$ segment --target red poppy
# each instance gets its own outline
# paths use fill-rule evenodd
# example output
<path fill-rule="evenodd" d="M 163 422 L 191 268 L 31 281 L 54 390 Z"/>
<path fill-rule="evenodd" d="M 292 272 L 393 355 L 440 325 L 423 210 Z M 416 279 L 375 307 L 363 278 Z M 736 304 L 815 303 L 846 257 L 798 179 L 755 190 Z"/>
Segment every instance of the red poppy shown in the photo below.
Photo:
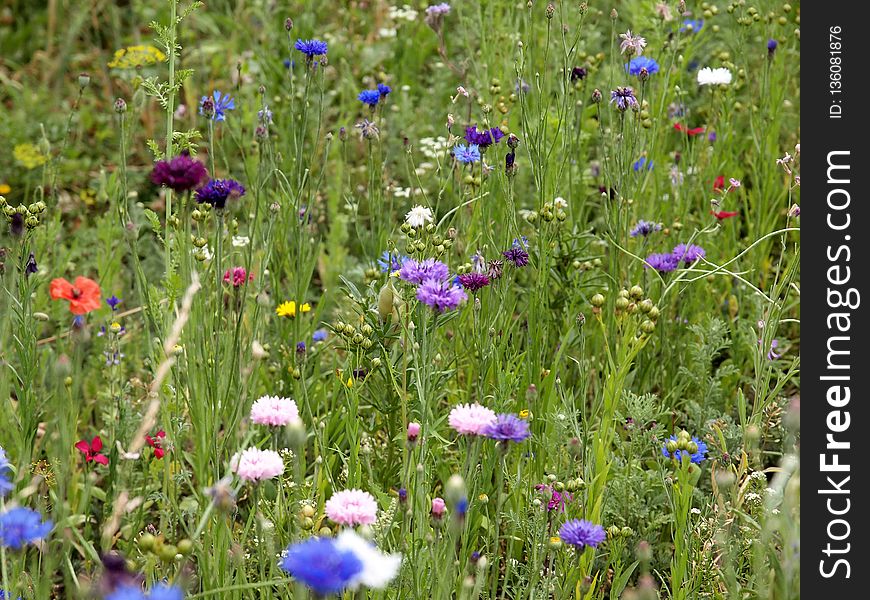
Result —
<path fill-rule="evenodd" d="M 101 292 L 98 283 L 86 277 L 78 276 L 73 284 L 62 278 L 53 279 L 50 283 L 50 295 L 53 300 L 62 299 L 69 301 L 70 312 L 76 315 L 81 315 L 100 308 L 100 300 Z"/>
<path fill-rule="evenodd" d="M 103 446 L 103 442 L 99 436 L 95 436 L 90 443 L 86 440 L 82 440 L 76 443 L 75 447 L 85 455 L 86 462 L 96 462 L 103 465 L 108 465 L 109 461 L 107 457 L 99 452 Z"/>
<path fill-rule="evenodd" d="M 736 211 L 733 212 L 729 211 L 711 211 L 711 214 L 717 218 L 718 220 L 722 220 L 730 218 L 737 216 L 740 213 Z"/>
<path fill-rule="evenodd" d="M 724 175 L 719 175 L 715 180 L 713 186 L 713 191 L 721 191 L 725 189 L 725 180 Z"/>
<path fill-rule="evenodd" d="M 685 133 L 690 136 L 695 136 L 704 133 L 705 129 L 702 127 L 688 128 L 683 125 L 679 123 L 674 123 L 674 129 L 680 132 Z"/>
<path fill-rule="evenodd" d="M 154 449 L 154 456 L 158 459 L 162 459 L 165 454 L 162 444 L 166 435 L 164 431 L 160 430 L 154 436 L 146 435 L 145 440 L 148 445 Z"/>

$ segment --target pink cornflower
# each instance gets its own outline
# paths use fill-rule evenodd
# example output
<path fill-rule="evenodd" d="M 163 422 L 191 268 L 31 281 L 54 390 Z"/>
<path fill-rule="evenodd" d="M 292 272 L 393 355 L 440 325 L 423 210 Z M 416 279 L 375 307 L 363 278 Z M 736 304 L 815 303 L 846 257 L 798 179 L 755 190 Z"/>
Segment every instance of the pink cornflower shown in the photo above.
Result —
<path fill-rule="evenodd" d="M 273 396 L 264 396 L 255 401 L 251 409 L 250 417 L 253 422 L 257 424 L 272 426 L 277 427 L 300 422 L 297 404 L 292 399 Z"/>
<path fill-rule="evenodd" d="M 411 442 L 416 441 L 421 431 L 421 424 L 414 422 L 408 423 L 407 434 L 407 439 Z"/>
<path fill-rule="evenodd" d="M 633 53 L 639 56 L 642 54 L 643 50 L 647 44 L 645 38 L 633 35 L 629 29 L 625 33 L 618 36 L 623 40 L 620 44 L 620 52 L 623 54 L 628 54 Z"/>
<path fill-rule="evenodd" d="M 328 518 L 334 522 L 345 526 L 370 525 L 376 522 L 378 506 L 375 499 L 370 493 L 357 489 L 338 491 L 326 502 L 325 511 Z"/>
<path fill-rule="evenodd" d="M 244 284 L 246 281 L 252 281 L 254 278 L 253 272 L 249 275 L 244 267 L 236 267 L 226 270 L 223 279 L 224 283 L 230 284 L 231 283 L 233 287 L 237 288 Z"/>
<path fill-rule="evenodd" d="M 280 476 L 284 470 L 284 461 L 277 452 L 270 450 L 263 450 L 253 447 L 233 456 L 231 463 L 231 468 L 240 478 L 246 481 L 255 482 Z"/>
<path fill-rule="evenodd" d="M 484 429 L 496 422 L 496 415 L 492 410 L 476 403 L 474 404 L 462 404 L 458 405 L 451 410 L 448 418 L 448 422 L 451 428 L 464 435 L 481 435 Z"/>
<path fill-rule="evenodd" d="M 441 519 L 444 515 L 446 510 L 446 504 L 443 498 L 437 497 L 433 498 L 431 508 L 431 516 L 437 519 Z"/>

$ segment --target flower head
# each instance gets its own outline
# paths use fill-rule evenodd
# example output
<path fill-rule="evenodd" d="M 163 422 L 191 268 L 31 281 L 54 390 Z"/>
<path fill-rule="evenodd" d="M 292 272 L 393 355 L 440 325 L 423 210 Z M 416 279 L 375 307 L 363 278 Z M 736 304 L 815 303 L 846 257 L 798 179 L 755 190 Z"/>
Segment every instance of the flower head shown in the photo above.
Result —
<path fill-rule="evenodd" d="M 342 490 L 332 495 L 325 505 L 325 511 L 330 520 L 340 525 L 352 527 L 358 525 L 370 525 L 376 522 L 378 507 L 376 500 L 370 493 L 358 489 Z"/>
<path fill-rule="evenodd" d="M 583 549 L 587 546 L 595 548 L 606 539 L 606 533 L 603 527 L 586 520 L 576 519 L 572 519 L 564 523 L 559 531 L 559 536 L 564 542 L 573 546 L 579 550 Z"/>
<path fill-rule="evenodd" d="M 457 308 L 461 302 L 467 299 L 467 296 L 461 287 L 455 285 L 451 282 L 435 278 L 428 278 L 417 288 L 416 298 L 421 302 L 440 312 Z"/>
<path fill-rule="evenodd" d="M 255 447 L 251 447 L 238 454 L 234 455 L 230 463 L 232 470 L 244 481 L 255 482 L 276 477 L 284 473 L 284 463 L 282 457 L 277 452 L 270 450 L 261 450 Z"/>
<path fill-rule="evenodd" d="M 0 446 L 0 499 L 14 488 L 14 486 L 9 478 L 9 472 L 11 468 L 4 449 Z"/>
<path fill-rule="evenodd" d="M 100 436 L 96 436 L 89 442 L 83 439 L 77 442 L 74 447 L 84 454 L 85 460 L 87 462 L 95 462 L 104 466 L 109 464 L 108 457 L 100 453 L 103 447 L 103 443 Z"/>
<path fill-rule="evenodd" d="M 621 41 L 620 46 L 620 52 L 623 54 L 634 54 L 638 56 L 642 54 L 643 50 L 647 44 L 645 38 L 633 35 L 631 31 L 627 29 L 626 33 L 620 34 Z"/>
<path fill-rule="evenodd" d="M 528 422 L 513 414 L 498 414 L 495 421 L 486 426 L 482 431 L 482 435 L 499 441 L 505 443 L 512 441 L 518 443 L 523 441 L 531 435 Z"/>
<path fill-rule="evenodd" d="M 705 129 L 704 127 L 689 128 L 679 123 L 674 123 L 674 129 L 680 132 L 685 133 L 689 136 L 695 136 L 704 133 Z"/>
<path fill-rule="evenodd" d="M 401 566 L 401 554 L 384 554 L 372 544 L 352 530 L 343 530 L 335 540 L 335 548 L 341 552 L 351 552 L 360 562 L 363 568 L 348 582 L 348 589 L 355 590 L 362 586 L 372 589 L 384 589 L 396 576 Z"/>
<path fill-rule="evenodd" d="M 534 488 L 541 493 L 549 496 L 547 506 L 548 511 L 556 510 L 565 513 L 569 502 L 573 501 L 573 496 L 566 492 L 560 492 L 551 486 L 543 484 L 538 484 Z"/>
<path fill-rule="evenodd" d="M 649 254 L 646 260 L 645 268 L 650 267 L 660 272 L 673 272 L 679 265 L 680 259 L 671 253 L 667 253 L 663 254 L 659 253 Z"/>
<path fill-rule="evenodd" d="M 662 453 L 665 457 L 673 459 L 677 461 L 681 461 L 683 452 L 687 452 L 690 457 L 690 461 L 695 464 L 699 464 L 705 460 L 708 449 L 707 444 L 696 437 L 692 436 L 690 443 L 683 443 L 679 436 L 675 435 L 671 435 L 662 447 Z M 696 450 L 691 453 L 690 450 Z M 685 434 L 686 438 L 689 435 Z M 695 447 L 688 447 L 693 445 Z"/>
<path fill-rule="evenodd" d="M 263 425 L 278 427 L 300 422 L 299 412 L 296 403 L 292 399 L 274 396 L 264 396 L 255 401 L 251 409 L 250 417 L 252 422 Z"/>
<path fill-rule="evenodd" d="M 219 122 L 225 120 L 226 116 L 226 112 L 235 109 L 234 99 L 227 94 L 223 94 L 219 91 L 215 90 L 211 98 L 205 96 L 201 97 L 199 113 L 209 119 Z"/>
<path fill-rule="evenodd" d="M 465 140 L 471 145 L 476 145 L 482 152 L 492 144 L 496 144 L 504 137 L 504 133 L 499 128 L 494 127 L 487 130 L 479 131 L 474 125 L 466 128 Z"/>
<path fill-rule="evenodd" d="M 466 289 L 474 293 L 490 284 L 490 277 L 485 273 L 473 271 L 473 272 L 463 274 L 458 276 L 459 283 Z"/>
<path fill-rule="evenodd" d="M 379 94 L 381 98 L 385 98 L 392 92 L 392 88 L 387 85 L 382 83 L 378 83 L 376 87 Z"/>
<path fill-rule="evenodd" d="M 674 249 L 672 254 L 678 259 L 676 260 L 685 262 L 688 265 L 693 263 L 706 256 L 705 249 L 699 246 L 691 244 L 679 244 Z"/>
<path fill-rule="evenodd" d="M 639 220 L 635 226 L 631 229 L 630 234 L 631 237 L 636 237 L 641 236 L 645 237 L 654 232 L 660 231 L 662 228 L 661 224 L 643 220 Z"/>
<path fill-rule="evenodd" d="M 442 262 L 435 259 L 426 259 L 419 262 L 408 257 L 402 264 L 399 274 L 399 278 L 407 282 L 419 285 L 430 279 L 439 282 L 446 281 L 449 276 L 449 271 L 447 265 Z"/>
<path fill-rule="evenodd" d="M 36 511 L 23 507 L 14 507 L 0 514 L 0 546 L 15 549 L 19 549 L 26 545 L 41 540 L 51 532 L 54 524 L 50 521 L 42 521 L 41 515 Z"/>
<path fill-rule="evenodd" d="M 163 447 L 163 443 L 165 440 L 165 431 L 159 429 L 154 436 L 148 435 L 145 436 L 145 441 L 148 446 L 154 449 L 154 457 L 161 460 L 165 455 L 165 450 Z"/>
<path fill-rule="evenodd" d="M 465 164 L 479 162 L 481 158 L 480 150 L 478 146 L 473 144 L 467 146 L 463 145 L 458 145 L 454 147 L 453 152 L 454 156 L 458 162 Z"/>
<path fill-rule="evenodd" d="M 689 33 L 694 33 L 700 31 L 704 25 L 704 21 L 700 19 L 685 19 L 679 29 L 680 32 Z"/>
<path fill-rule="evenodd" d="M 699 85 L 727 85 L 731 83 L 732 79 L 732 75 L 729 69 L 723 67 L 717 68 L 704 67 L 698 71 L 697 80 Z"/>
<path fill-rule="evenodd" d="M 437 519 L 443 518 L 446 511 L 446 504 L 443 498 L 437 497 L 432 499 L 430 514 Z"/>
<path fill-rule="evenodd" d="M 635 172 L 646 171 L 652 170 L 654 164 L 652 160 L 648 160 L 646 156 L 643 156 L 633 163 L 632 167 Z"/>
<path fill-rule="evenodd" d="M 397 253 L 395 253 L 385 250 L 377 261 L 377 263 L 382 273 L 391 273 L 397 271 L 401 268 L 404 261 L 410 258 Z"/>
<path fill-rule="evenodd" d="M 238 266 L 226 270 L 223 277 L 224 283 L 231 284 L 234 288 L 238 288 L 245 284 L 248 281 L 252 281 L 254 277 L 252 272 L 249 275 L 244 267 Z"/>
<path fill-rule="evenodd" d="M 327 538 L 311 538 L 289 546 L 279 564 L 280 568 L 321 596 L 339 593 L 349 586 L 363 571 L 363 562 L 351 550 L 338 548 L 334 539 Z"/>
<path fill-rule="evenodd" d="M 516 267 L 523 267 L 529 264 L 529 255 L 526 249 L 528 245 L 524 243 L 514 240 L 510 249 L 501 253 L 502 255 Z"/>
<path fill-rule="evenodd" d="M 496 414 L 490 409 L 476 403 L 474 404 L 460 404 L 454 407 L 449 414 L 448 418 L 448 422 L 451 428 L 463 435 L 482 435 L 485 429 L 496 421 Z"/>
<path fill-rule="evenodd" d="M 427 207 L 416 205 L 405 215 L 405 222 L 412 227 L 416 229 L 425 226 L 426 223 L 432 223 L 434 218 L 432 210 Z"/>
<path fill-rule="evenodd" d="M 154 184 L 170 188 L 177 192 L 182 192 L 196 188 L 208 177 L 208 173 L 203 163 L 190 157 L 189 153 L 185 151 L 168 161 L 161 160 L 156 163 L 151 174 L 151 179 Z"/>
<path fill-rule="evenodd" d="M 656 60 L 645 56 L 638 56 L 631 59 L 625 66 L 626 71 L 631 75 L 636 76 L 641 76 L 642 70 L 646 69 L 646 75 L 651 75 L 658 72 L 660 69 L 659 65 Z"/>
<path fill-rule="evenodd" d="M 375 107 L 378 103 L 380 101 L 381 95 L 378 90 L 362 90 L 358 96 L 358 100 L 367 105 L 371 107 Z"/>
<path fill-rule="evenodd" d="M 636 108 L 640 106 L 634 92 L 633 88 L 629 87 L 618 87 L 611 91 L 611 104 L 615 103 L 618 110 L 624 111 L 630 108 Z"/>
<path fill-rule="evenodd" d="M 56 278 L 51 281 L 49 288 L 50 297 L 54 300 L 63 299 L 69 301 L 69 311 L 75 315 L 82 315 L 97 309 L 101 306 L 100 301 L 101 291 L 97 282 L 86 277 L 78 276 L 73 285 L 63 278 Z"/>
<path fill-rule="evenodd" d="M 212 179 L 196 191 L 195 196 L 195 200 L 199 203 L 203 203 L 208 204 L 215 208 L 220 209 L 225 208 L 228 200 L 235 200 L 245 195 L 246 191 L 245 187 L 238 182 L 232 179 Z"/>
<path fill-rule="evenodd" d="M 306 55 L 306 56 L 309 61 L 315 57 L 326 55 L 328 51 L 328 46 L 326 42 L 317 39 L 307 40 L 298 39 L 294 44 L 294 48 Z"/>
<path fill-rule="evenodd" d="M 276 308 L 276 314 L 281 317 L 295 318 L 299 314 L 309 313 L 311 309 L 311 304 L 301 302 L 297 305 L 296 301 L 285 301 L 279 304 Z"/>
<path fill-rule="evenodd" d="M 407 429 L 407 439 L 410 443 L 416 441 L 420 434 L 421 430 L 421 425 L 416 422 L 409 422 Z"/>

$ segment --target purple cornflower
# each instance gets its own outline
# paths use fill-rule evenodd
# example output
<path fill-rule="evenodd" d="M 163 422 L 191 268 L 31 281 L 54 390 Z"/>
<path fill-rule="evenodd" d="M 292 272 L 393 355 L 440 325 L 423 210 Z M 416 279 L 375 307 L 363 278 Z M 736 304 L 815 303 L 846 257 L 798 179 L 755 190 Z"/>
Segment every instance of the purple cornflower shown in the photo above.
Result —
<path fill-rule="evenodd" d="M 425 11 L 428 16 L 442 16 L 450 13 L 452 7 L 447 3 L 439 3 L 441 4 L 432 5 L 428 7 Z"/>
<path fill-rule="evenodd" d="M 199 113 L 209 119 L 220 122 L 225 120 L 226 116 L 226 112 L 235 109 L 234 99 L 228 94 L 223 94 L 216 89 L 213 93 L 213 99 L 204 95 L 201 99 Z"/>
<path fill-rule="evenodd" d="M 587 546 L 594 548 L 606 539 L 606 533 L 603 527 L 586 520 L 576 519 L 572 519 L 564 523 L 559 531 L 559 536 L 564 542 L 573 546 L 579 550 L 583 549 Z"/>
<path fill-rule="evenodd" d="M 574 67 L 571 72 L 570 78 L 572 82 L 579 80 L 584 80 L 587 76 L 588 72 L 586 68 L 580 67 Z"/>
<path fill-rule="evenodd" d="M 513 244 L 509 250 L 502 252 L 503 256 L 512 263 L 515 267 L 523 267 L 529 264 L 529 255 L 525 248 L 529 246 L 524 239 L 522 245 L 518 240 L 514 240 Z"/>
<path fill-rule="evenodd" d="M 15 549 L 19 549 L 28 544 L 41 540 L 51 532 L 54 524 L 50 521 L 43 522 L 39 513 L 28 508 L 22 507 L 14 507 L 0 514 L 0 546 Z"/>
<path fill-rule="evenodd" d="M 663 254 L 659 253 L 655 253 L 649 255 L 646 259 L 646 263 L 645 267 L 651 267 L 660 272 L 665 273 L 675 271 L 679 264 L 679 259 L 674 254 L 670 253 Z"/>
<path fill-rule="evenodd" d="M 117 298 L 117 296 L 113 294 L 113 295 L 106 299 L 107 305 L 111 308 L 113 312 L 116 311 L 117 307 L 122 301 L 121 299 Z"/>
<path fill-rule="evenodd" d="M 384 98 L 392 92 L 392 88 L 388 85 L 381 83 L 377 83 L 377 90 L 380 96 L 380 97 Z"/>
<path fill-rule="evenodd" d="M 520 418 L 516 415 L 508 413 L 504 413 L 496 415 L 496 421 L 484 427 L 481 432 L 482 435 L 506 444 L 511 441 L 518 443 L 524 441 L 531 435 L 528 422 Z"/>
<path fill-rule="evenodd" d="M 432 259 L 426 259 L 419 262 L 410 258 L 406 258 L 402 263 L 399 273 L 399 278 L 410 283 L 417 284 L 421 284 L 428 280 L 433 279 L 439 282 L 446 281 L 449 276 L 449 271 L 447 266 L 443 262 Z"/>
<path fill-rule="evenodd" d="M 770 38 L 767 43 L 768 54 L 771 58 L 773 56 L 778 46 L 778 44 L 777 40 Z"/>
<path fill-rule="evenodd" d="M 358 96 L 358 100 L 364 104 L 368 105 L 373 108 L 377 105 L 381 97 L 381 95 L 378 90 L 362 90 Z"/>
<path fill-rule="evenodd" d="M 427 279 L 418 287 L 416 296 L 418 300 L 440 312 L 457 308 L 461 302 L 467 299 L 466 293 L 459 287 L 448 281 L 440 281 L 436 279 Z"/>
<path fill-rule="evenodd" d="M 34 274 L 38 272 L 38 267 L 37 263 L 35 259 L 35 254 L 30 251 L 28 259 L 25 266 L 25 273 L 29 278 L 29 275 Z"/>
<path fill-rule="evenodd" d="M 177 192 L 181 192 L 196 188 L 208 175 L 206 168 L 202 163 L 190 157 L 188 151 L 184 152 L 168 161 L 158 161 L 154 166 L 151 176 L 152 182 L 156 185 L 168 187 Z"/>
<path fill-rule="evenodd" d="M 617 108 L 621 111 L 624 111 L 630 108 L 638 108 L 639 106 L 637 99 L 632 88 L 630 87 L 617 87 L 616 89 L 611 91 L 611 104 L 615 103 Z"/>
<path fill-rule="evenodd" d="M 459 283 L 466 289 L 473 293 L 474 293 L 490 284 L 490 278 L 484 273 L 478 272 L 470 272 L 458 276 Z"/>
<path fill-rule="evenodd" d="M 481 158 L 480 149 L 477 145 L 471 144 L 467 146 L 463 145 L 458 145 L 454 147 L 453 152 L 454 156 L 458 162 L 465 164 L 474 163 L 480 161 Z"/>
<path fill-rule="evenodd" d="M 315 343 L 319 343 L 325 341 L 329 335 L 325 329 L 317 329 L 312 335 L 312 341 Z"/>
<path fill-rule="evenodd" d="M 405 256 L 385 250 L 377 261 L 377 263 L 380 268 L 381 272 L 386 273 L 400 270 L 403 262 L 410 257 Z"/>
<path fill-rule="evenodd" d="M 196 192 L 195 199 L 198 203 L 204 203 L 209 204 L 215 208 L 221 209 L 225 208 L 228 199 L 237 199 L 244 195 L 246 191 L 244 187 L 236 181 L 231 179 L 212 179 Z"/>
<path fill-rule="evenodd" d="M 776 352 L 777 348 L 778 350 L 779 343 L 777 339 L 773 339 L 770 344 L 770 347 L 766 355 L 767 360 L 771 361 L 779 359 L 782 355 Z M 758 339 L 759 345 L 760 347 L 764 340 Z"/>
<path fill-rule="evenodd" d="M 316 56 L 326 55 L 328 51 L 328 46 L 326 42 L 317 39 L 307 40 L 298 39 L 294 45 L 295 49 L 305 54 L 309 61 Z"/>
<path fill-rule="evenodd" d="M 536 490 L 549 497 L 547 505 L 547 511 L 557 510 L 560 512 L 566 512 L 567 506 L 569 502 L 573 501 L 573 496 L 565 492 L 556 491 L 552 486 L 544 484 L 537 484 L 535 487 Z"/>
<path fill-rule="evenodd" d="M 641 236 L 645 237 L 654 232 L 660 231 L 662 227 L 661 224 L 643 220 L 639 220 L 635 226 L 630 232 L 630 236 L 633 237 Z"/>
<path fill-rule="evenodd" d="M 477 130 L 476 126 L 468 126 L 466 129 L 465 139 L 469 144 L 478 146 L 481 151 L 486 150 L 490 145 L 498 143 L 504 137 L 504 133 L 500 129 L 496 127 L 481 131 Z"/>
<path fill-rule="evenodd" d="M 684 244 L 678 244 L 673 250 L 673 254 L 678 261 L 683 261 L 688 265 L 693 263 L 706 256 L 705 250 L 701 247 L 693 244 L 688 245 Z"/>

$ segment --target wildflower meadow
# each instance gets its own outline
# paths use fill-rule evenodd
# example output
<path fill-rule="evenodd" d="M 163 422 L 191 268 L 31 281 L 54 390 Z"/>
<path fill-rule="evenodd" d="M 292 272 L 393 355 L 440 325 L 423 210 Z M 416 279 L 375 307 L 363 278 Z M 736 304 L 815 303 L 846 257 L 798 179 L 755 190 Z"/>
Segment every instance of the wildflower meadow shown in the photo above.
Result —
<path fill-rule="evenodd" d="M 0 9 L 0 465 L 0 598 L 129 600 L 339 598 L 654 600 L 800 598 L 800 4 L 768 0 L 454 1 L 449 2 L 216 0 L 11 0 Z"/>

